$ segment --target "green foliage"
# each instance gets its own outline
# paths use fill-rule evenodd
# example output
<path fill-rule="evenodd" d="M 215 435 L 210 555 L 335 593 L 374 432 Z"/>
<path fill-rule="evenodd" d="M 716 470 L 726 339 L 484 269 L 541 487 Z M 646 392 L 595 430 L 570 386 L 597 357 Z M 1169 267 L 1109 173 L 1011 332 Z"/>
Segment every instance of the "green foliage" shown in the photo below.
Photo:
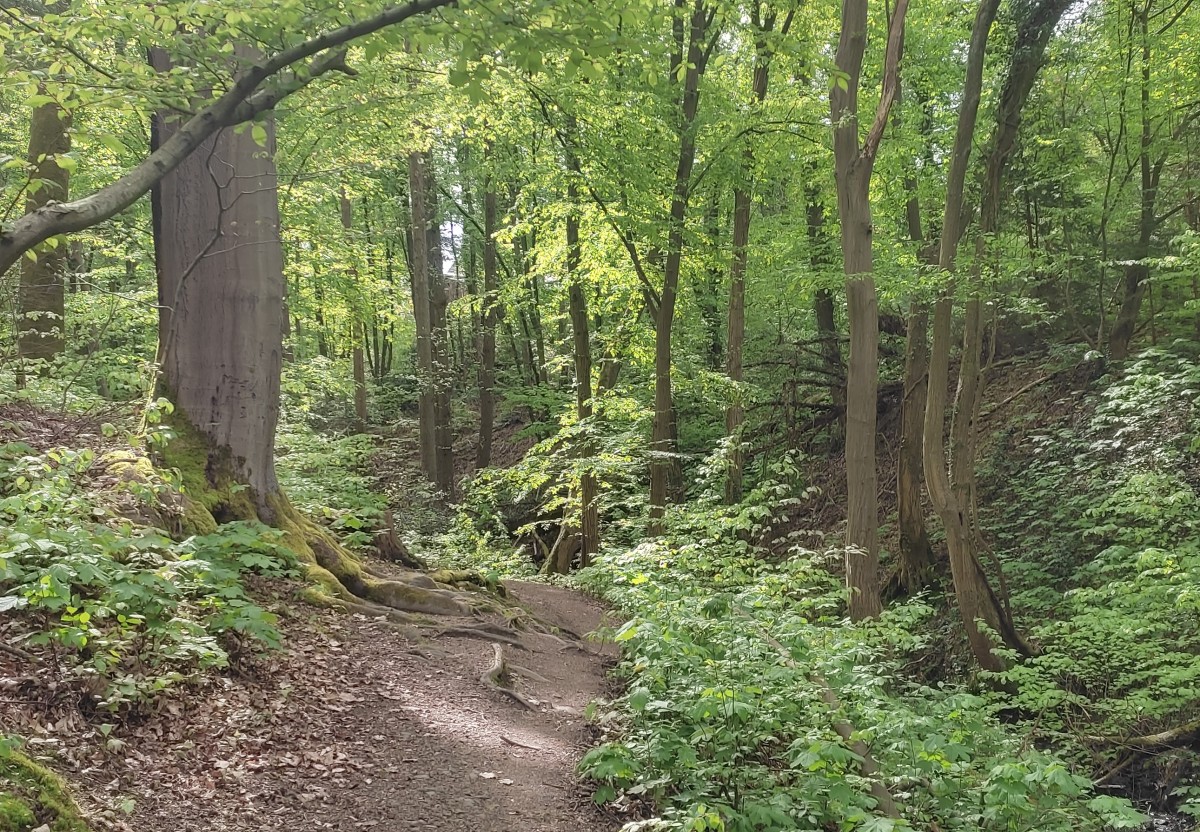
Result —
<path fill-rule="evenodd" d="M 229 637 L 271 648 L 281 643 L 275 617 L 249 598 L 244 581 L 251 575 L 277 577 L 293 573 L 295 557 L 279 543 L 280 533 L 255 523 L 229 523 L 210 533 L 175 542 L 162 531 L 127 521 L 89 489 L 96 462 L 92 451 L 59 449 L 36 455 L 29 447 L 14 443 L 0 447 L 0 592 L 0 609 L 20 614 L 28 630 L 26 645 L 43 648 L 99 708 L 115 711 L 140 707 L 169 687 L 194 678 L 199 671 L 227 666 Z"/>
<path fill-rule="evenodd" d="M 614 635 L 624 652 L 620 668 L 627 690 L 599 720 L 612 737 L 585 756 L 580 768 L 597 782 L 596 799 L 625 805 L 646 798 L 658 813 L 656 819 L 627 827 L 669 830 L 891 829 L 903 826 L 963 830 L 1094 830 L 1135 827 L 1145 820 L 1124 801 L 1092 793 L 1089 781 L 997 720 L 995 704 L 946 682 L 934 687 L 911 681 L 904 667 L 928 642 L 929 606 L 919 601 L 892 608 L 875 626 L 854 628 L 844 620 L 844 591 L 827 566 L 842 553 L 819 554 L 796 547 L 779 561 L 745 542 L 760 527 L 745 518 L 761 506 L 763 519 L 787 510 L 804 493 L 786 465 L 742 506 L 731 509 L 702 504 L 675 512 L 668 537 L 626 549 L 610 548 L 595 566 L 578 574 L 578 584 L 615 604 L 629 620 Z M 833 729 L 837 719 L 846 719 L 869 745 L 906 817 L 900 825 L 877 815 L 858 765 L 861 761 Z M 830 690 L 842 704 L 836 713 L 825 703 Z"/>
<path fill-rule="evenodd" d="M 380 527 L 386 505 L 385 499 L 376 492 L 374 480 L 365 470 L 375 446 L 373 438 L 367 435 L 321 436 L 302 425 L 284 426 L 277 444 L 278 459 L 277 471 L 281 487 L 298 510 L 330 527 L 348 547 L 368 546 L 373 540 L 372 531 Z"/>
<path fill-rule="evenodd" d="M 1094 760 L 1094 737 L 1134 736 L 1168 729 L 1200 715 L 1200 626 L 1196 615 L 1200 586 L 1200 497 L 1190 473 L 1200 458 L 1195 438 L 1200 430 L 1200 366 L 1184 354 L 1159 351 L 1145 353 L 1105 388 L 1079 422 L 1054 427 L 1017 445 L 1001 446 L 987 476 L 1005 477 L 1013 498 L 996 506 L 997 523 L 1018 610 L 1043 616 L 1029 631 L 1042 653 L 1004 674 L 1018 694 L 1005 700 L 1028 715 L 1032 723 L 1083 758 Z M 1051 588 L 1065 582 L 1071 589 L 1063 595 Z"/>

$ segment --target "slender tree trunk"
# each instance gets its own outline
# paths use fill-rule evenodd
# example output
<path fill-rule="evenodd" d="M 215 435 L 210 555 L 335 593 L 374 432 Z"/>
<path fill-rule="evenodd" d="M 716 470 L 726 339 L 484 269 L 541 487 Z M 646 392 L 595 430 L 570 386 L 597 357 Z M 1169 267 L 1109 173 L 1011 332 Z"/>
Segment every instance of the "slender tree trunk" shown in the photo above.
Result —
<path fill-rule="evenodd" d="M 19 289 L 18 350 L 22 359 L 50 359 L 63 351 L 65 336 L 65 316 L 64 281 L 67 269 L 68 249 L 64 243 L 37 253 L 36 259 L 23 258 L 21 262 Z M 26 206 L 27 212 L 33 212 L 51 202 L 66 202 L 69 194 L 69 171 L 58 164 L 57 158 L 71 150 L 71 116 L 56 103 L 52 102 L 34 108 L 31 117 L 28 159 L 34 168 Z"/>
<path fill-rule="evenodd" d="M 926 526 L 922 497 L 922 460 L 924 429 L 924 415 L 928 385 L 929 346 L 928 341 L 929 305 L 922 300 L 914 300 L 909 304 L 901 411 L 901 435 L 897 466 L 897 491 L 899 542 L 897 579 L 905 594 L 913 595 L 925 588 L 932 580 L 935 561 Z M 937 268 L 937 246 L 925 244 L 916 177 L 914 173 L 906 177 L 905 188 L 908 193 L 906 218 L 910 240 L 919 247 L 918 258 L 923 266 Z M 902 92 L 897 90 L 897 103 Z"/>
<path fill-rule="evenodd" d="M 361 311 L 356 309 L 352 311 L 351 333 L 352 351 L 352 369 L 354 389 L 354 402 L 355 418 L 360 430 L 367 424 L 367 393 L 363 343 L 365 336 L 365 329 L 358 320 Z M 340 218 L 344 233 L 349 240 L 352 231 L 353 217 L 353 206 L 343 186 L 339 193 Z M 350 282 L 357 287 L 359 277 L 357 268 L 353 263 L 350 267 Z"/>
<path fill-rule="evenodd" d="M 726 353 L 726 368 L 729 379 L 739 386 L 743 380 L 743 347 L 745 328 L 745 277 L 748 257 L 747 253 L 752 203 L 749 183 L 740 183 L 734 194 L 734 208 Z M 732 400 L 726 410 L 726 430 L 731 442 L 727 476 L 725 486 L 725 502 L 730 505 L 740 502 L 743 495 L 744 442 L 741 435 L 745 414 L 741 391 L 735 389 Z M 743 165 L 743 176 L 750 176 L 749 166 Z"/>
<path fill-rule="evenodd" d="M 651 533 L 660 533 L 668 498 L 672 465 L 678 463 L 674 439 L 675 427 L 671 374 L 673 321 L 681 269 L 685 222 L 691 190 L 691 177 L 696 151 L 695 123 L 699 102 L 699 84 L 707 59 L 704 40 L 708 37 L 709 9 L 703 0 L 694 1 L 686 38 L 686 66 L 681 88 L 681 120 L 679 126 L 680 145 L 670 208 L 667 251 L 664 263 L 664 279 L 656 321 L 655 346 L 655 405 L 652 441 L 650 500 Z M 683 25 L 684 0 L 676 0 L 676 25 Z"/>
<path fill-rule="evenodd" d="M 726 371 L 731 381 L 739 385 L 743 380 L 743 349 L 745 330 L 745 279 L 748 262 L 748 245 L 752 214 L 753 171 L 754 155 L 752 146 L 747 144 L 743 154 L 739 176 L 734 192 L 732 247 L 726 347 Z M 745 413 L 740 391 L 735 391 L 733 400 L 726 409 L 726 432 L 731 438 L 729 465 L 725 486 L 725 502 L 731 505 L 740 502 L 743 492 L 744 452 L 741 431 Z M 752 86 L 753 101 L 759 107 L 764 102 L 769 88 L 769 65 L 772 52 L 764 35 L 773 30 L 776 19 L 774 11 L 763 17 L 757 1 L 752 8 L 751 20 L 759 32 L 756 42 L 756 54 Z M 786 36 L 794 17 L 790 11 L 781 27 L 781 34 Z"/>
<path fill-rule="evenodd" d="M 985 164 L 979 231 L 976 241 L 976 274 L 966 311 L 957 403 L 951 427 L 951 458 L 948 471 L 944 444 L 953 304 L 949 291 L 935 305 L 925 423 L 924 466 L 929 496 L 944 524 L 955 592 L 971 650 L 982 668 L 993 671 L 1005 670 L 1007 664 L 995 651 L 990 637 L 978 624 L 983 622 L 1011 647 L 1028 655 L 1029 649 L 1017 631 L 1002 599 L 994 591 L 979 556 L 983 545 L 976 518 L 974 466 L 976 424 L 981 395 L 982 307 L 979 269 L 986 254 L 986 237 L 997 230 L 1002 178 L 1015 143 L 1022 110 L 1040 69 L 1047 41 L 1071 0 L 1038 0 L 1022 11 Z M 974 24 L 948 180 L 939 263 L 944 272 L 954 274 L 959 241 L 964 229 L 963 193 L 981 92 L 987 40 L 1000 0 L 982 0 Z"/>
<path fill-rule="evenodd" d="M 476 468 L 485 468 L 491 464 L 491 459 L 495 411 L 496 306 L 498 302 L 497 261 L 496 239 L 497 199 L 489 173 L 484 186 L 483 295 L 480 319 L 480 359 L 478 379 L 479 391 L 480 423 L 476 462 Z"/>
<path fill-rule="evenodd" d="M 1158 224 L 1155 214 L 1159 177 L 1163 162 L 1152 163 L 1150 154 L 1153 138 L 1153 127 L 1149 115 L 1150 92 L 1150 67 L 1151 53 L 1146 10 L 1138 12 L 1138 26 L 1142 41 L 1140 97 L 1141 130 L 1138 162 L 1139 166 L 1140 204 L 1138 234 L 1129 263 L 1124 266 L 1122 282 L 1122 301 L 1109 336 L 1109 354 L 1113 360 L 1122 361 L 1128 357 L 1150 272 L 1147 261 L 1154 232 Z"/>
<path fill-rule="evenodd" d="M 723 271 L 718 264 L 718 258 L 714 252 L 710 266 L 705 271 L 706 280 L 697 293 L 701 319 L 703 323 L 706 337 L 705 364 L 709 370 L 719 371 L 725 363 L 724 358 L 725 347 L 722 341 L 722 317 L 719 305 L 719 298 L 723 288 Z M 719 252 L 723 230 L 721 225 L 720 206 L 721 192 L 714 188 L 706 207 L 705 218 L 709 244 L 715 252 Z"/>
<path fill-rule="evenodd" d="M 568 298 L 572 335 L 576 393 L 576 415 L 581 422 L 592 416 L 591 372 L 592 368 L 586 295 L 580 270 L 581 250 L 577 204 L 578 196 L 576 183 L 572 179 L 568 187 L 567 199 L 571 207 L 566 222 Z M 562 573 L 569 571 L 574 553 L 578 550 L 581 566 L 587 566 L 599 549 L 600 535 L 597 501 L 598 483 L 595 473 L 589 469 L 582 473 L 579 486 L 580 518 L 578 529 L 569 528 L 565 521 L 563 531 L 552 555 L 552 570 Z M 587 459 L 592 453 L 591 444 L 584 434 L 572 452 Z M 565 545 L 569 538 L 575 541 L 570 545 Z"/>
<path fill-rule="evenodd" d="M 450 362 L 450 333 L 447 321 L 448 302 L 443 261 L 440 217 L 435 176 L 432 165 L 432 155 L 426 152 L 424 164 L 424 178 L 427 189 L 425 204 L 427 227 L 428 274 L 432 362 L 434 377 L 434 433 L 436 464 L 435 482 L 444 494 L 454 494 L 453 430 L 451 405 L 453 389 L 453 369 Z"/>
<path fill-rule="evenodd" d="M 835 60 L 838 69 L 847 75 L 845 88 L 836 83 L 831 90 L 830 100 L 841 237 L 848 306 L 850 345 L 847 380 L 846 434 L 847 509 L 846 581 L 850 592 L 849 611 L 853 621 L 876 617 L 881 613 L 878 546 L 878 488 L 876 466 L 876 431 L 878 375 L 878 304 L 873 275 L 872 221 L 869 188 L 874 162 L 897 86 L 907 0 L 898 0 L 890 24 L 884 61 L 882 94 L 876 115 L 864 142 L 860 145 L 858 118 L 858 94 L 868 26 L 867 0 L 843 0 L 840 37 Z"/>
<path fill-rule="evenodd" d="M 837 412 L 837 432 L 832 439 L 835 447 L 841 444 L 845 436 L 846 426 L 846 369 L 842 354 L 833 293 L 827 286 L 816 289 L 813 300 L 813 308 L 820 353 L 825 370 L 829 378 L 832 404 Z M 806 230 L 810 248 L 810 265 L 815 273 L 820 275 L 828 272 L 831 258 L 828 249 L 827 233 L 825 227 L 825 209 L 818 185 L 813 181 L 807 189 Z M 815 181 L 817 173 L 814 169 L 812 176 Z"/>
<path fill-rule="evenodd" d="M 429 223 L 426 201 L 427 193 L 425 172 L 426 156 L 420 152 L 411 152 L 408 158 L 409 191 L 411 224 L 412 296 L 416 334 L 417 358 L 417 374 L 419 382 L 419 444 L 422 469 L 430 482 L 438 482 L 435 406 L 436 384 L 430 304 L 430 262 L 427 230 Z"/>

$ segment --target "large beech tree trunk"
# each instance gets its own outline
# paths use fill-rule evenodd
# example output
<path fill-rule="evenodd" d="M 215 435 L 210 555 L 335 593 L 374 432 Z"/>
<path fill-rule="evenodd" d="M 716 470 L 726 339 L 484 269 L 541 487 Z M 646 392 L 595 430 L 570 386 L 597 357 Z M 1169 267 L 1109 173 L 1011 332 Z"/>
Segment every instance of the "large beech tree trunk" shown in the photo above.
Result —
<path fill-rule="evenodd" d="M 19 289 L 18 350 L 23 359 L 48 359 L 62 352 L 64 344 L 64 281 L 68 264 L 68 247 L 61 242 L 58 246 L 41 251 L 33 260 L 26 258 L 21 261 Z M 30 188 L 26 210 L 31 214 L 51 202 L 65 202 L 68 197 L 70 176 L 68 170 L 58 164 L 57 157 L 70 151 L 71 115 L 54 101 L 34 108 L 31 116 L 28 160 L 34 167 L 33 178 L 38 185 Z"/>
<path fill-rule="evenodd" d="M 846 85 L 834 84 L 830 96 L 837 191 L 847 296 L 850 342 L 847 382 L 846 431 L 847 517 L 846 581 L 850 592 L 849 609 L 853 621 L 876 617 L 881 613 L 878 546 L 878 503 L 876 461 L 876 434 L 878 371 L 878 306 L 873 274 L 872 222 L 869 189 L 872 170 L 897 87 L 907 0 L 898 0 L 890 24 L 884 61 L 882 96 L 866 139 L 860 144 L 858 117 L 858 94 L 868 27 L 868 0 L 843 0 L 840 36 L 835 61 L 838 68 L 846 77 Z"/>
<path fill-rule="evenodd" d="M 274 462 L 284 324 L 284 285 L 272 122 L 264 122 L 265 147 L 255 142 L 253 131 L 217 130 L 198 150 L 161 179 L 151 198 L 160 307 L 160 387 L 177 407 L 171 420 L 177 435 L 166 445 L 166 463 L 179 468 L 190 499 L 217 521 L 259 519 L 283 530 L 285 543 L 296 552 L 319 587 L 309 594 L 310 598 L 373 614 L 397 609 L 440 614 L 466 615 L 471 608 L 462 596 L 424 576 L 413 576 L 413 581 L 376 579 L 325 531 L 297 512 L 279 489 Z M 153 119 L 152 146 L 169 142 L 178 122 L 161 113 Z M 152 64 L 161 71 L 170 66 L 166 53 L 152 50 Z"/>
<path fill-rule="evenodd" d="M 265 498 L 278 492 L 274 461 L 282 350 L 284 287 L 272 122 L 267 121 L 265 147 L 258 146 L 249 130 L 238 133 L 231 129 L 220 130 L 159 183 L 153 197 L 155 248 L 158 282 L 161 384 L 181 415 L 207 442 L 214 472 L 250 486 L 261 510 L 266 510 Z M 155 117 L 155 144 L 167 141 L 177 125 L 168 115 Z M 166 69 L 166 57 L 156 53 L 155 67 Z"/>

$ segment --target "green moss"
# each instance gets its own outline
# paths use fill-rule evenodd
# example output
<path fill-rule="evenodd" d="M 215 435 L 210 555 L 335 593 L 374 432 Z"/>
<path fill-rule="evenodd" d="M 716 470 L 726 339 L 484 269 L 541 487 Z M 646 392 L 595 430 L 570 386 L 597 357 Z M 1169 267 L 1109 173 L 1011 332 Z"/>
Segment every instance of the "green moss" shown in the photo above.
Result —
<path fill-rule="evenodd" d="M 18 752 L 6 752 L 0 758 L 0 810 L 0 832 L 27 832 L 41 825 L 47 825 L 52 832 L 88 832 L 88 825 L 71 796 L 65 782 L 51 770 Z"/>
<path fill-rule="evenodd" d="M 180 412 L 170 418 L 169 423 L 174 435 L 161 453 L 162 462 L 165 467 L 178 469 L 182 480 L 185 496 L 205 510 L 211 517 L 226 520 L 248 520 L 259 519 L 254 492 L 238 481 L 228 449 L 212 449 L 207 438 L 194 428 Z"/>
<path fill-rule="evenodd" d="M 0 832 L 24 832 L 34 827 L 36 818 L 31 807 L 23 800 L 11 794 L 0 792 Z"/>
<path fill-rule="evenodd" d="M 183 513 L 181 521 L 181 530 L 184 535 L 205 535 L 217 532 L 218 525 L 210 510 L 198 501 L 183 495 Z"/>

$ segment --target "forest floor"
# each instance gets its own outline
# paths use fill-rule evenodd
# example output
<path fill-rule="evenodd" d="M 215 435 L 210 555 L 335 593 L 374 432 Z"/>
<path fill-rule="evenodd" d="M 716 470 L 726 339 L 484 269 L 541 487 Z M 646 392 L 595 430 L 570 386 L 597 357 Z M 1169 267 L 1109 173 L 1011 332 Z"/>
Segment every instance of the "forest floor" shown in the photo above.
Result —
<path fill-rule="evenodd" d="M 616 650 L 573 636 L 600 627 L 604 614 L 596 603 L 573 591 L 545 585 L 511 582 L 508 593 L 542 622 L 560 628 L 561 635 L 518 633 L 523 647 L 505 646 L 506 660 L 524 668 L 513 682 L 532 710 L 481 681 L 495 658 L 491 641 L 438 635 L 438 629 L 405 633 L 379 619 L 311 610 L 293 611 L 284 651 L 244 663 L 243 673 L 223 676 L 181 698 L 168 699 L 156 714 L 111 734 L 87 729 L 69 703 L 21 701 L 18 669 L 0 667 L 12 688 L 0 702 L 0 724 L 18 724 L 32 746 L 76 764 L 67 774 L 86 813 L 99 820 L 97 828 L 143 832 L 199 832 L 247 830 L 436 830 L 440 832 L 585 832 L 616 829 L 620 823 L 596 810 L 573 768 L 592 738 L 583 711 L 606 692 L 605 670 Z M 446 628 L 471 622 L 439 619 Z"/>

